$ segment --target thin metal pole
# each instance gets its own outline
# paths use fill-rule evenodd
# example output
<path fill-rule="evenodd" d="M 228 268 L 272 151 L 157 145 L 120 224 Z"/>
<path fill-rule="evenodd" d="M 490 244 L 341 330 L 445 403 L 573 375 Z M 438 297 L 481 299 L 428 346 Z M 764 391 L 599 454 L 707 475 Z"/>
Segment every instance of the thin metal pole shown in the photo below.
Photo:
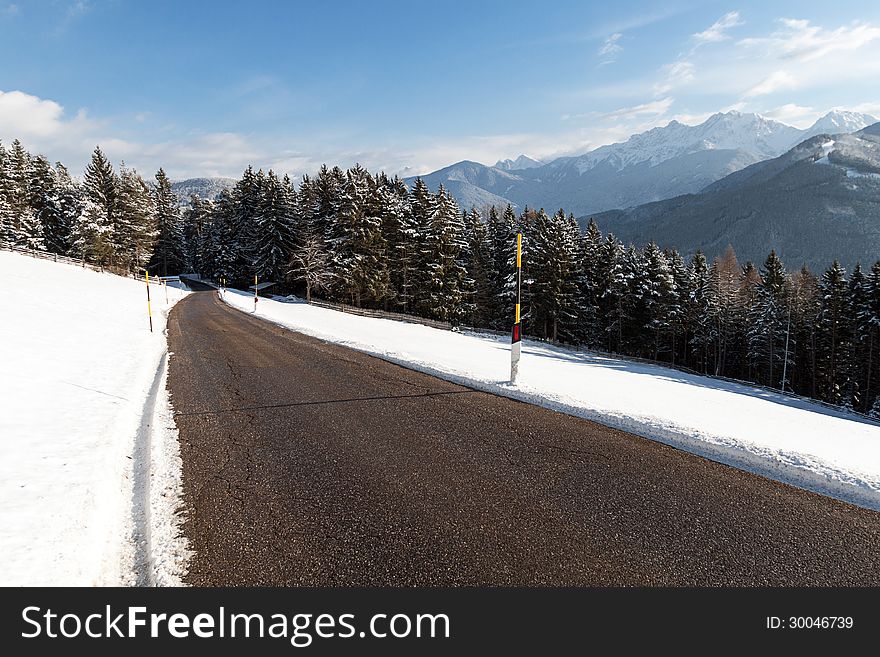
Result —
<path fill-rule="evenodd" d="M 147 270 L 145 270 L 145 277 L 147 292 L 147 305 L 149 322 L 150 332 L 153 332 L 153 327 L 151 311 L 150 291 L 149 284 L 149 275 Z"/>
<path fill-rule="evenodd" d="M 791 320 L 791 308 L 792 302 L 790 295 L 788 306 L 788 317 L 785 348 L 783 370 L 781 386 L 781 391 L 785 391 L 787 371 L 787 366 L 789 347 L 790 330 Z"/>

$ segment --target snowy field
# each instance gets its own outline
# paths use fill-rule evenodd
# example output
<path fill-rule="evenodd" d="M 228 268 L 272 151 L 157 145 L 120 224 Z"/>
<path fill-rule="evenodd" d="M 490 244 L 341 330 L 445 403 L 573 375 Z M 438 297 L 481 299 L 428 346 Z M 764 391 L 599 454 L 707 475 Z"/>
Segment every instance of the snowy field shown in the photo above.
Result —
<path fill-rule="evenodd" d="M 178 533 L 176 510 L 180 481 L 176 434 L 165 387 L 166 341 L 163 333 L 168 309 L 186 293 L 170 287 L 152 286 L 154 333 L 148 331 L 144 282 L 0 251 L 0 512 L 0 585 L 126 585 L 140 583 L 177 584 L 187 551 Z"/>
<path fill-rule="evenodd" d="M 450 332 L 413 324 L 357 316 L 321 308 L 260 298 L 257 316 L 312 336 L 349 347 L 468 386 L 533 403 L 632 432 L 751 472 L 880 511 L 880 425 L 820 405 L 745 385 L 679 372 L 672 369 L 525 341 L 517 386 L 509 386 L 509 339 L 492 335 Z M 253 312 L 253 295 L 226 291 L 226 302 L 244 312 Z"/>

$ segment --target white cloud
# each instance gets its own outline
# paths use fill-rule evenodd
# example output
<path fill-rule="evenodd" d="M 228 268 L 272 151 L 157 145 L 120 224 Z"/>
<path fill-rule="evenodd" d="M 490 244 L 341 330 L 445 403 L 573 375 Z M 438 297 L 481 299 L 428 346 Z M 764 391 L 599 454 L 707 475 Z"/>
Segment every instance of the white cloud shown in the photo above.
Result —
<path fill-rule="evenodd" d="M 790 72 L 783 70 L 779 70 L 774 72 L 750 88 L 744 93 L 744 97 L 748 98 L 758 96 L 771 94 L 781 90 L 795 89 L 798 85 L 798 81 Z"/>
<path fill-rule="evenodd" d="M 725 33 L 731 29 L 744 24 L 740 19 L 738 11 L 731 11 L 725 15 L 704 31 L 693 34 L 693 39 L 699 44 L 713 43 L 725 40 L 731 38 Z"/>
<path fill-rule="evenodd" d="M 695 79 L 695 66 L 691 61 L 684 59 L 680 59 L 661 68 L 662 79 L 654 85 L 654 91 L 655 95 L 662 95 L 667 93 L 673 89 L 686 85 Z"/>
<path fill-rule="evenodd" d="M 622 37 L 622 33 L 617 32 L 606 37 L 601 47 L 598 52 L 599 56 L 603 59 L 602 64 L 612 63 L 616 60 L 617 56 L 624 48 L 618 43 Z"/>
<path fill-rule="evenodd" d="M 818 117 L 823 113 L 812 107 L 798 105 L 794 103 L 789 103 L 761 112 L 763 116 L 801 129 L 806 128 L 813 124 Z"/>
<path fill-rule="evenodd" d="M 634 106 L 621 108 L 607 113 L 601 114 L 601 118 L 610 119 L 622 119 L 650 115 L 663 115 L 669 110 L 674 101 L 670 96 L 662 99 Z"/>
<path fill-rule="evenodd" d="M 48 136 L 56 133 L 63 128 L 63 108 L 56 102 L 42 99 L 19 91 L 0 92 L 0 125 L 3 131 L 3 136 L 9 139 L 11 135 L 23 138 Z"/>
<path fill-rule="evenodd" d="M 864 22 L 859 22 L 833 29 L 828 29 L 811 24 L 807 19 L 780 19 L 781 29 L 773 33 L 768 37 L 743 39 L 739 44 L 746 47 L 757 49 L 767 55 L 779 58 L 806 61 L 815 61 L 820 60 L 834 53 L 851 53 L 869 44 L 880 41 L 880 27 Z"/>
<path fill-rule="evenodd" d="M 852 111 L 864 113 L 880 118 L 880 99 L 875 101 L 865 102 L 853 106 L 849 108 Z"/>

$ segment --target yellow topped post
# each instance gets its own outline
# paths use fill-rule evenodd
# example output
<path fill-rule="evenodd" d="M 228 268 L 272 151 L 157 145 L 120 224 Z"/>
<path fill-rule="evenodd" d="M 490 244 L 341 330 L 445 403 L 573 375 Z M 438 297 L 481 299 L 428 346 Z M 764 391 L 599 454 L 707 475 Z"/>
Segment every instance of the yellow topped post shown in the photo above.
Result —
<path fill-rule="evenodd" d="M 515 321 L 512 332 L 511 345 L 511 371 L 510 378 L 511 384 L 515 384 L 517 379 L 521 350 L 521 277 L 522 243 L 522 233 L 518 231 L 516 244 L 517 250 L 516 254 L 517 282 L 515 313 Z"/>
<path fill-rule="evenodd" d="M 147 306 L 149 322 L 150 331 L 153 332 L 152 318 L 151 313 L 150 291 L 149 286 L 149 277 L 148 270 L 145 270 L 145 276 L 147 296 Z"/>

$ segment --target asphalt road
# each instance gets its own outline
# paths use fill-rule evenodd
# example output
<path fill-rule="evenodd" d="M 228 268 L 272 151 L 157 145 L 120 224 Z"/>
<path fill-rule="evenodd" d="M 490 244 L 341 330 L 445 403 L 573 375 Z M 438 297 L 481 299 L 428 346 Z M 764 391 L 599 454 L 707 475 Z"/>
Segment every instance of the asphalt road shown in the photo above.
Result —
<path fill-rule="evenodd" d="M 194 585 L 428 585 L 880 585 L 880 515 L 722 465 L 595 423 L 465 388 L 281 328 L 225 306 L 214 292 L 199 292 L 177 303 L 169 320 L 170 362 L 169 381 L 181 443 L 185 500 L 190 510 L 184 529 L 195 551 L 187 581 Z"/>

